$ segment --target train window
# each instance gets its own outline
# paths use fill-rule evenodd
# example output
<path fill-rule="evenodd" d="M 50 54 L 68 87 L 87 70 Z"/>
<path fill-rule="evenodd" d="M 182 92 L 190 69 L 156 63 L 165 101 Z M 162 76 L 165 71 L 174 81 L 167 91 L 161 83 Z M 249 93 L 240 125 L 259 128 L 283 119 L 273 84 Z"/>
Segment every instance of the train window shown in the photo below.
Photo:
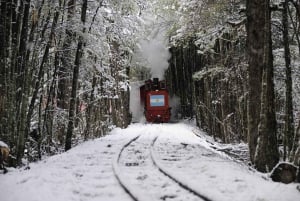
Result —
<path fill-rule="evenodd" d="M 164 95 L 151 95 L 150 98 L 150 106 L 154 107 L 163 106 L 165 105 Z"/>

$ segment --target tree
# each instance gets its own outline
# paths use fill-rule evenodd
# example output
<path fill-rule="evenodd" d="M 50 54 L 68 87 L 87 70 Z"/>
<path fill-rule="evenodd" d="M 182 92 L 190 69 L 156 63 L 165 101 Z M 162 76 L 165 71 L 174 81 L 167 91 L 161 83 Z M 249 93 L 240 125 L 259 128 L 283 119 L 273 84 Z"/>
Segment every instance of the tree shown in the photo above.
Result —
<path fill-rule="evenodd" d="M 248 140 L 251 160 L 257 169 L 264 172 L 269 171 L 275 166 L 279 159 L 279 155 L 277 146 L 276 125 L 274 98 L 273 67 L 271 32 L 271 25 L 270 21 L 271 17 L 270 12 L 270 0 L 248 0 L 246 5 L 247 13 L 247 47 L 249 60 L 248 73 L 248 85 L 249 89 L 248 106 Z"/>
<path fill-rule="evenodd" d="M 247 42 L 248 64 L 248 86 L 249 90 L 248 95 L 248 108 L 247 112 L 248 126 L 248 143 L 251 161 L 254 162 L 254 157 L 257 144 L 258 132 L 258 126 L 259 122 L 260 112 L 261 103 L 260 103 L 262 76 L 263 65 L 262 61 L 264 60 L 263 56 L 264 42 L 261 41 L 266 40 L 264 35 L 265 33 L 262 28 L 264 28 L 264 24 L 262 24 L 264 19 L 264 12 L 260 8 L 266 6 L 260 2 L 265 2 L 259 0 L 255 1 L 247 0 L 247 7 L 246 11 L 247 17 Z M 259 5 L 260 9 L 255 6 Z"/>
<path fill-rule="evenodd" d="M 80 61 L 82 57 L 83 51 L 84 39 L 83 35 L 86 31 L 85 25 L 86 21 L 87 4 L 87 0 L 84 0 L 82 5 L 81 16 L 81 21 L 83 25 L 83 28 L 82 33 L 79 37 L 75 59 L 73 75 L 72 87 L 70 104 L 69 113 L 68 127 L 67 129 L 66 138 L 65 149 L 66 151 L 70 149 L 72 144 L 72 138 L 75 120 L 76 103 L 77 97 L 77 92 L 79 75 Z"/>
<path fill-rule="evenodd" d="M 25 142 L 27 137 L 26 128 L 26 119 L 28 100 L 28 96 L 29 94 L 27 82 L 28 82 L 28 73 L 29 71 L 26 59 L 27 46 L 28 38 L 29 20 L 30 4 L 31 0 L 27 0 L 23 2 L 24 4 L 24 9 L 22 19 L 22 25 L 20 39 L 19 48 L 17 52 L 17 56 L 15 65 L 16 75 L 17 73 L 16 82 L 16 86 L 18 90 L 16 92 L 17 113 L 16 117 L 17 121 L 17 132 L 18 136 L 17 149 L 17 160 L 18 164 L 21 164 L 21 161 L 24 154 Z"/>
<path fill-rule="evenodd" d="M 73 68 L 73 60 L 74 56 L 73 45 L 75 40 L 74 25 L 74 21 L 76 9 L 76 0 L 67 0 L 67 19 L 65 23 L 66 23 L 65 36 L 63 44 L 63 52 L 61 57 L 62 63 L 60 66 L 58 77 L 58 107 L 62 108 L 63 109 L 67 109 L 69 106 L 70 91 L 69 88 L 71 84 L 71 80 L 70 76 Z M 64 130 L 64 128 L 61 129 Z"/>
<path fill-rule="evenodd" d="M 0 14 L 0 67 L 1 65 L 0 72 L 0 95 L 1 93 L 0 100 L 0 130 L 1 136 L 3 140 L 8 141 L 9 139 L 8 135 L 10 127 L 10 125 L 8 130 L 6 126 L 10 124 L 8 122 L 9 120 L 9 109 L 10 111 L 9 102 L 9 97 L 8 97 L 10 85 L 10 65 L 9 58 L 11 46 L 10 42 L 12 25 L 12 1 L 1 1 Z"/>
<path fill-rule="evenodd" d="M 284 53 L 285 61 L 286 75 L 285 82 L 286 86 L 285 105 L 285 121 L 284 140 L 283 138 L 284 146 L 284 154 L 283 158 L 284 160 L 288 157 L 287 155 L 291 154 L 293 145 L 295 142 L 293 144 L 294 136 L 294 128 L 293 107 L 293 103 L 292 88 L 293 82 L 292 84 L 291 62 L 291 57 L 289 45 L 289 35 L 288 28 L 289 30 L 288 12 L 289 0 L 285 0 L 285 2 L 283 2 L 282 21 L 283 29 L 283 35 Z M 288 150 L 285 149 L 288 148 Z"/>

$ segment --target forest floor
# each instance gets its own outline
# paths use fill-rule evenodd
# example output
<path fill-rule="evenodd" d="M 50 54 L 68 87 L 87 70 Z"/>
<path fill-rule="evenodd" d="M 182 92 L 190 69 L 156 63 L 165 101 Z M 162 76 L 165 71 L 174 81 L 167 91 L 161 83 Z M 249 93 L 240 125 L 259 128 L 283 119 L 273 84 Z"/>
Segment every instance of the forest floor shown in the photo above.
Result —
<path fill-rule="evenodd" d="M 136 200 L 185 200 L 240 201 L 291 201 L 300 200 L 299 183 L 284 184 L 271 181 L 268 174 L 259 173 L 247 166 L 247 148 L 245 144 L 237 144 L 223 145 L 217 142 L 195 127 L 187 123 L 159 124 L 143 124 L 138 123 L 130 125 L 127 129 L 115 129 L 107 136 L 80 144 L 67 152 L 47 158 L 39 162 L 30 164 L 30 170 L 10 168 L 8 174 L 0 174 L 0 201 L 7 201 L 120 201 L 131 201 L 133 196 Z M 202 198 L 196 195 L 201 194 Z"/>

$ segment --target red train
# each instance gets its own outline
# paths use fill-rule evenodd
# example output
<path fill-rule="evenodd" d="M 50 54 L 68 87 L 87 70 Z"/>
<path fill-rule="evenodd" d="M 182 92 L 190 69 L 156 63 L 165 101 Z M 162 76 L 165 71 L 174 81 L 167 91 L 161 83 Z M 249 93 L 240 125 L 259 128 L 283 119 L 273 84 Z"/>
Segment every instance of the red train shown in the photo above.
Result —
<path fill-rule="evenodd" d="M 170 121 L 171 113 L 171 107 L 169 107 L 169 95 L 167 90 L 165 81 L 161 81 L 160 82 L 158 78 L 153 78 L 153 80 L 150 79 L 144 82 L 146 83 L 140 87 L 140 96 L 141 102 L 144 106 L 144 113 L 147 121 L 150 122 L 161 123 L 165 123 Z"/>

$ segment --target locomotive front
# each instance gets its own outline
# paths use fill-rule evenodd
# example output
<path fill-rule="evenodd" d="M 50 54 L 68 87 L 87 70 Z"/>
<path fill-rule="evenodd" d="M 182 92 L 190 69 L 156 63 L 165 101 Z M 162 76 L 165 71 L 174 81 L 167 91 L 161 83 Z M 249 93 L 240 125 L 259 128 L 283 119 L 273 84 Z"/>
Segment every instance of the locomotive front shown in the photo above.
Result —
<path fill-rule="evenodd" d="M 170 121 L 171 113 L 171 109 L 169 106 L 169 95 L 167 90 L 166 87 L 165 81 L 159 81 L 158 77 L 153 79 L 154 80 L 147 80 L 144 85 L 140 87 L 140 96 L 142 104 L 144 104 L 144 113 L 147 121 L 150 122 L 161 123 L 165 123 Z"/>

